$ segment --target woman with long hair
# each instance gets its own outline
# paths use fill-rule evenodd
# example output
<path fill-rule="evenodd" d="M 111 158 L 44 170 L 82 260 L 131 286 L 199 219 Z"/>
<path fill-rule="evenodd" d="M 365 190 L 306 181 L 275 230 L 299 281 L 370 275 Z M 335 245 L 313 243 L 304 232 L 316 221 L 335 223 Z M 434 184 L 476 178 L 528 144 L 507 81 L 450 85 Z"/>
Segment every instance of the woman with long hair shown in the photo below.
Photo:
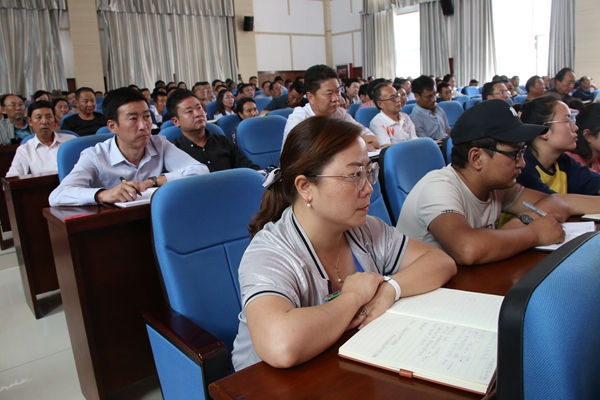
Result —
<path fill-rule="evenodd" d="M 368 215 L 370 199 L 380 168 L 368 158 L 366 142 L 361 138 L 362 128 L 356 124 L 332 118 L 316 116 L 306 119 L 295 127 L 288 136 L 280 157 L 280 167 L 269 172 L 264 183 L 267 188 L 263 196 L 261 207 L 250 226 L 252 240 L 242 259 L 239 270 L 239 281 L 242 298 L 239 331 L 234 343 L 233 358 L 234 369 L 239 370 L 262 360 L 276 367 L 291 367 L 315 357 L 336 342 L 346 330 L 365 325 L 381 314 L 400 298 L 431 291 L 446 283 L 456 272 L 455 262 L 441 250 L 403 236 L 398 230 L 379 219 Z"/>
<path fill-rule="evenodd" d="M 593 103 L 584 107 L 582 111 L 577 115 L 576 120 L 578 138 L 576 148 L 571 152 L 566 153 L 581 164 L 586 166 L 595 172 L 600 173 L 600 103 Z"/>
<path fill-rule="evenodd" d="M 52 103 L 55 119 L 57 128 L 58 127 L 60 127 L 60 122 L 63 116 L 69 113 L 69 105 L 67 100 L 63 98 L 57 98 L 52 101 Z"/>
<path fill-rule="evenodd" d="M 216 120 L 226 115 L 235 114 L 236 110 L 235 109 L 235 97 L 231 91 L 232 90 L 226 89 L 228 90 L 222 90 L 218 93 L 217 98 L 217 110 L 213 117 Z"/>

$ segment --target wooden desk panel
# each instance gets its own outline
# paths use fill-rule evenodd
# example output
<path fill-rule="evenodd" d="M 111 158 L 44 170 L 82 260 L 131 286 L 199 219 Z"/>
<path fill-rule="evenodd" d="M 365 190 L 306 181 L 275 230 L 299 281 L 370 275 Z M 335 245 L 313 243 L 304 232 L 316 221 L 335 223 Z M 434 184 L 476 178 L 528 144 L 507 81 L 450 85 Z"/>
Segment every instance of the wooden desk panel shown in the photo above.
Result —
<path fill-rule="evenodd" d="M 43 213 L 48 223 L 59 283 L 78 374 L 83 393 L 86 399 L 104 399 L 109 393 L 157 373 L 142 315 L 142 309 L 164 307 L 165 303 L 154 257 L 151 240 L 150 205 L 144 205 L 125 209 L 105 206 L 77 207 L 56 207 L 43 209 Z"/>
<path fill-rule="evenodd" d="M 51 175 L 44 175 L 3 178 L 2 183 L 9 215 L 13 232 L 13 237 L 27 304 L 38 319 L 43 316 L 37 300 L 37 295 L 59 289 L 48 228 L 46 220 L 42 214 L 43 208 L 48 207 L 48 198 L 50 194 L 59 184 L 58 175 Z"/>
<path fill-rule="evenodd" d="M 5 177 L 9 169 L 15 154 L 18 144 L 12 145 L 0 146 L 0 177 Z M 2 232 L 6 232 L 11 231 L 11 226 L 6 200 L 4 196 L 0 196 L 0 223 Z M 5 250 L 13 245 L 13 240 L 7 240 L 5 241 L 0 239 L 0 249 Z"/>
<path fill-rule="evenodd" d="M 338 350 L 357 330 L 353 330 L 346 333 L 328 350 L 317 357 L 299 366 L 288 369 L 276 369 L 263 362 L 259 363 L 212 383 L 209 387 L 209 393 L 216 400 L 279 398 L 290 398 L 301 399 L 333 397 L 338 398 L 358 398 L 381 399 L 399 398 L 414 399 L 482 399 L 480 395 L 417 379 L 408 379 L 388 371 L 338 357 Z M 531 250 L 503 261 L 479 266 L 459 266 L 457 275 L 448 282 L 444 287 L 500 295 L 504 295 L 526 273 L 550 253 Z"/>

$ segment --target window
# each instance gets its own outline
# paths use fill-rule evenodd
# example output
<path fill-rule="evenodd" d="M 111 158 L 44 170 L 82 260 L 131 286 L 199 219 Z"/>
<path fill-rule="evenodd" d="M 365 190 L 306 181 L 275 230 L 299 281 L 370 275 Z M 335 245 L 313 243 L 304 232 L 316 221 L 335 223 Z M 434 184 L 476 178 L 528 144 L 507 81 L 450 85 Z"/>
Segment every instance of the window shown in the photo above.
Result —
<path fill-rule="evenodd" d="M 416 79 L 420 74 L 420 22 L 418 9 L 418 5 L 407 7 L 400 9 L 394 19 L 394 27 L 396 51 L 396 76 L 405 78 L 409 76 Z"/>

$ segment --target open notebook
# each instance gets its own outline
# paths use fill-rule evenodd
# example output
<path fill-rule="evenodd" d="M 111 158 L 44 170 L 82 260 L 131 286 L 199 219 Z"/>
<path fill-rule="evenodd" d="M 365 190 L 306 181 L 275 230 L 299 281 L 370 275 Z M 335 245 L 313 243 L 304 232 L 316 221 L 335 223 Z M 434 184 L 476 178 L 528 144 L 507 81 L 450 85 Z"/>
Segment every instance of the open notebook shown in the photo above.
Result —
<path fill-rule="evenodd" d="M 497 331 L 498 317 L 503 297 L 485 294 L 441 288 L 428 293 L 399 300 L 383 314 L 366 326 L 339 348 L 339 356 L 397 372 L 402 376 L 419 378 L 478 393 L 485 394 L 495 372 L 497 361 Z"/>
<path fill-rule="evenodd" d="M 595 232 L 596 230 L 595 223 L 592 221 L 587 221 L 585 222 L 566 222 L 562 223 L 563 227 L 565 231 L 565 240 L 561 243 L 551 245 L 541 246 L 536 246 L 535 249 L 540 250 L 548 251 L 552 251 L 557 249 L 566 243 L 575 238 L 585 233 L 590 232 Z"/>
<path fill-rule="evenodd" d="M 142 192 L 142 196 L 137 196 L 136 200 L 127 202 L 119 202 L 115 203 L 115 206 L 122 208 L 126 208 L 150 203 L 151 198 L 152 194 L 159 188 L 153 187 L 155 188 L 149 188 Z"/>

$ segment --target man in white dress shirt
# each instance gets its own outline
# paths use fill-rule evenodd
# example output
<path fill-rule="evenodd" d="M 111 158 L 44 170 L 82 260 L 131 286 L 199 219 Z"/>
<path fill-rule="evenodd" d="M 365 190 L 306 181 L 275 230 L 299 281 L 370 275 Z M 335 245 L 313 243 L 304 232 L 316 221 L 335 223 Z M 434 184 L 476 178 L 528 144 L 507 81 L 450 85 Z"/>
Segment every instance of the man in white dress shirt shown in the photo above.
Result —
<path fill-rule="evenodd" d="M 55 125 L 56 125 L 53 108 L 51 103 L 47 101 L 36 101 L 29 106 L 28 111 L 29 122 L 35 134 L 35 136 L 26 143 L 18 147 L 10 168 L 6 175 L 7 177 L 32 174 L 53 174 L 57 173 L 57 151 L 61 144 L 76 137 L 73 135 L 54 132 Z"/>
<path fill-rule="evenodd" d="M 386 83 L 381 83 L 376 86 L 373 91 L 373 100 L 380 111 L 370 122 L 370 129 L 375 135 L 381 147 L 385 147 L 399 142 L 415 138 L 417 137 L 415 127 L 409 116 L 401 111 L 401 98 L 396 89 L 392 86 Z"/>

